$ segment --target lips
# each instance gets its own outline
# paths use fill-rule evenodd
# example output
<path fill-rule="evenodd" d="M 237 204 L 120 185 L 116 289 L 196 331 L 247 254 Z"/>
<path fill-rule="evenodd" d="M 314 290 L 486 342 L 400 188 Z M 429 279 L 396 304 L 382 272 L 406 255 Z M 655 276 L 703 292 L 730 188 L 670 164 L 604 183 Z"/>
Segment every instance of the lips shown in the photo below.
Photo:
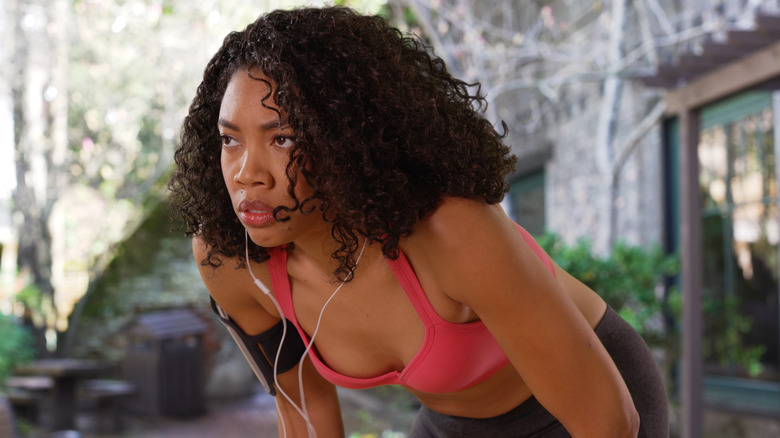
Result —
<path fill-rule="evenodd" d="M 276 221 L 273 217 L 273 208 L 266 204 L 258 200 L 244 200 L 239 204 L 238 211 L 239 218 L 245 226 L 256 227 L 264 226 Z"/>

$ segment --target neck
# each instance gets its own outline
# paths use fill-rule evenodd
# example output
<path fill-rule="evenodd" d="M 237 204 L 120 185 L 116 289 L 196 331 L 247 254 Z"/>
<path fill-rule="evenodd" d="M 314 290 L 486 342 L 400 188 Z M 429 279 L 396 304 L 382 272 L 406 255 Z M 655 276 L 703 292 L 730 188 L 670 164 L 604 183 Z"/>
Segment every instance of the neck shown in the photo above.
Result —
<path fill-rule="evenodd" d="M 288 254 L 288 268 L 289 274 L 295 277 L 309 277 L 313 271 L 317 272 L 318 276 L 329 281 L 335 281 L 333 273 L 341 263 L 331 255 L 338 249 L 339 244 L 333 240 L 328 226 L 327 233 L 323 233 L 319 239 L 295 239 L 294 244 L 294 250 Z M 357 249 L 354 257 L 356 261 L 361 256 L 361 265 L 366 265 L 368 259 L 373 258 L 367 255 L 371 252 L 366 240 L 358 236 Z"/>

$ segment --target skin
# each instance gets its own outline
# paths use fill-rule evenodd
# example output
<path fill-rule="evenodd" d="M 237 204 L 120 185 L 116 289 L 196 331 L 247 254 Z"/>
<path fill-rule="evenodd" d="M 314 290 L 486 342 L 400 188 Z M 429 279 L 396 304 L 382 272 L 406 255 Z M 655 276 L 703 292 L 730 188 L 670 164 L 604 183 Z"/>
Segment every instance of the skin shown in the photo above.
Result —
<path fill-rule="evenodd" d="M 484 419 L 505 413 L 533 395 L 576 437 L 636 437 L 639 419 L 624 381 L 593 330 L 607 307 L 597 294 L 556 266 L 554 277 L 531 250 L 500 207 L 475 200 L 447 198 L 400 243 L 435 311 L 448 321 L 462 323 L 482 320 L 512 362 L 483 382 L 456 393 L 428 394 L 407 388 L 432 410 L 451 415 Z M 354 377 L 371 377 L 393 370 L 400 371 L 417 353 L 425 337 L 423 324 L 384 259 L 379 245 L 367 245 L 353 277 L 328 305 L 316 339 L 317 348 L 326 363 L 337 372 Z M 232 77 L 222 103 L 219 129 L 223 139 L 222 163 L 223 175 L 237 214 L 243 199 L 259 200 L 271 206 L 293 205 L 287 193 L 287 152 L 295 133 L 279 122 L 279 113 L 259 104 L 269 85 L 248 77 L 243 69 Z M 270 247 L 294 241 L 295 247 L 288 255 L 288 272 L 296 315 L 306 333 L 313 333 L 319 312 L 338 284 L 331 274 L 337 266 L 331 256 L 334 246 L 328 226 L 317 213 L 307 215 L 292 211 L 289 221 L 245 227 L 254 244 Z M 235 260 L 225 260 L 220 268 L 200 267 L 203 281 L 220 306 L 249 334 L 261 333 L 279 321 L 280 316 L 271 300 L 254 285 L 247 269 L 235 269 Z M 319 436 L 343 436 L 343 429 L 335 387 L 322 378 L 307 359 L 302 369 L 307 407 Z M 281 395 L 277 400 L 288 436 L 308 436 L 301 417 Z M 279 376 L 279 386 L 299 404 L 297 368 Z M 270 275 L 264 263 L 251 263 L 252 271 L 270 288 Z M 202 261 L 209 249 L 197 237 L 192 245 L 196 261 Z M 299 178 L 295 194 L 303 200 L 312 190 Z"/>

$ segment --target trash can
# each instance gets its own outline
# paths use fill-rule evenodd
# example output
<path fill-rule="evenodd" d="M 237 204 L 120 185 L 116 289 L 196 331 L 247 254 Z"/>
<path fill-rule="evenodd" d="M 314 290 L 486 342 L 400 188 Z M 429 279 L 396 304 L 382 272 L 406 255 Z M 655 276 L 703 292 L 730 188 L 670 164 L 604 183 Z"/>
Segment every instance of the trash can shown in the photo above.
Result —
<path fill-rule="evenodd" d="M 205 385 L 203 355 L 203 336 L 207 329 L 206 323 L 191 309 L 175 309 L 142 314 L 132 321 L 127 332 L 128 337 L 127 348 L 123 368 L 125 379 L 136 385 L 137 393 L 131 403 L 131 409 L 141 415 L 187 417 L 200 415 L 205 412 Z"/>

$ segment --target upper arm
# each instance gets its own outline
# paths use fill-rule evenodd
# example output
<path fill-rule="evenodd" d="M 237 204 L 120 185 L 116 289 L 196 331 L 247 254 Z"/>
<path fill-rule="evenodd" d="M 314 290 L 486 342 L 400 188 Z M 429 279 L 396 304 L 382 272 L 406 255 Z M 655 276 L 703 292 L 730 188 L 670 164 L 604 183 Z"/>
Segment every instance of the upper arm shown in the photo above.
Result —
<path fill-rule="evenodd" d="M 424 226 L 426 248 L 436 255 L 432 268 L 444 292 L 452 299 L 468 306 L 477 314 L 500 345 L 535 397 L 573 433 L 600 426 L 608 430 L 609 424 L 595 424 L 615 412 L 633 412 L 633 403 L 623 380 L 609 355 L 570 296 L 562 281 L 554 276 L 524 240 L 516 228 L 499 207 L 468 200 L 445 201 Z"/>
<path fill-rule="evenodd" d="M 217 267 L 202 263 L 208 253 L 209 248 L 197 235 L 193 240 L 193 255 L 198 267 L 201 278 L 209 292 L 220 307 L 241 327 L 244 332 L 250 335 L 260 333 L 270 328 L 279 321 L 279 317 L 271 301 L 258 290 L 247 269 L 236 269 L 238 260 L 225 258 L 221 258 L 221 265 Z M 259 276 L 264 283 L 269 284 L 269 275 L 264 267 L 259 268 L 255 275 Z"/>

